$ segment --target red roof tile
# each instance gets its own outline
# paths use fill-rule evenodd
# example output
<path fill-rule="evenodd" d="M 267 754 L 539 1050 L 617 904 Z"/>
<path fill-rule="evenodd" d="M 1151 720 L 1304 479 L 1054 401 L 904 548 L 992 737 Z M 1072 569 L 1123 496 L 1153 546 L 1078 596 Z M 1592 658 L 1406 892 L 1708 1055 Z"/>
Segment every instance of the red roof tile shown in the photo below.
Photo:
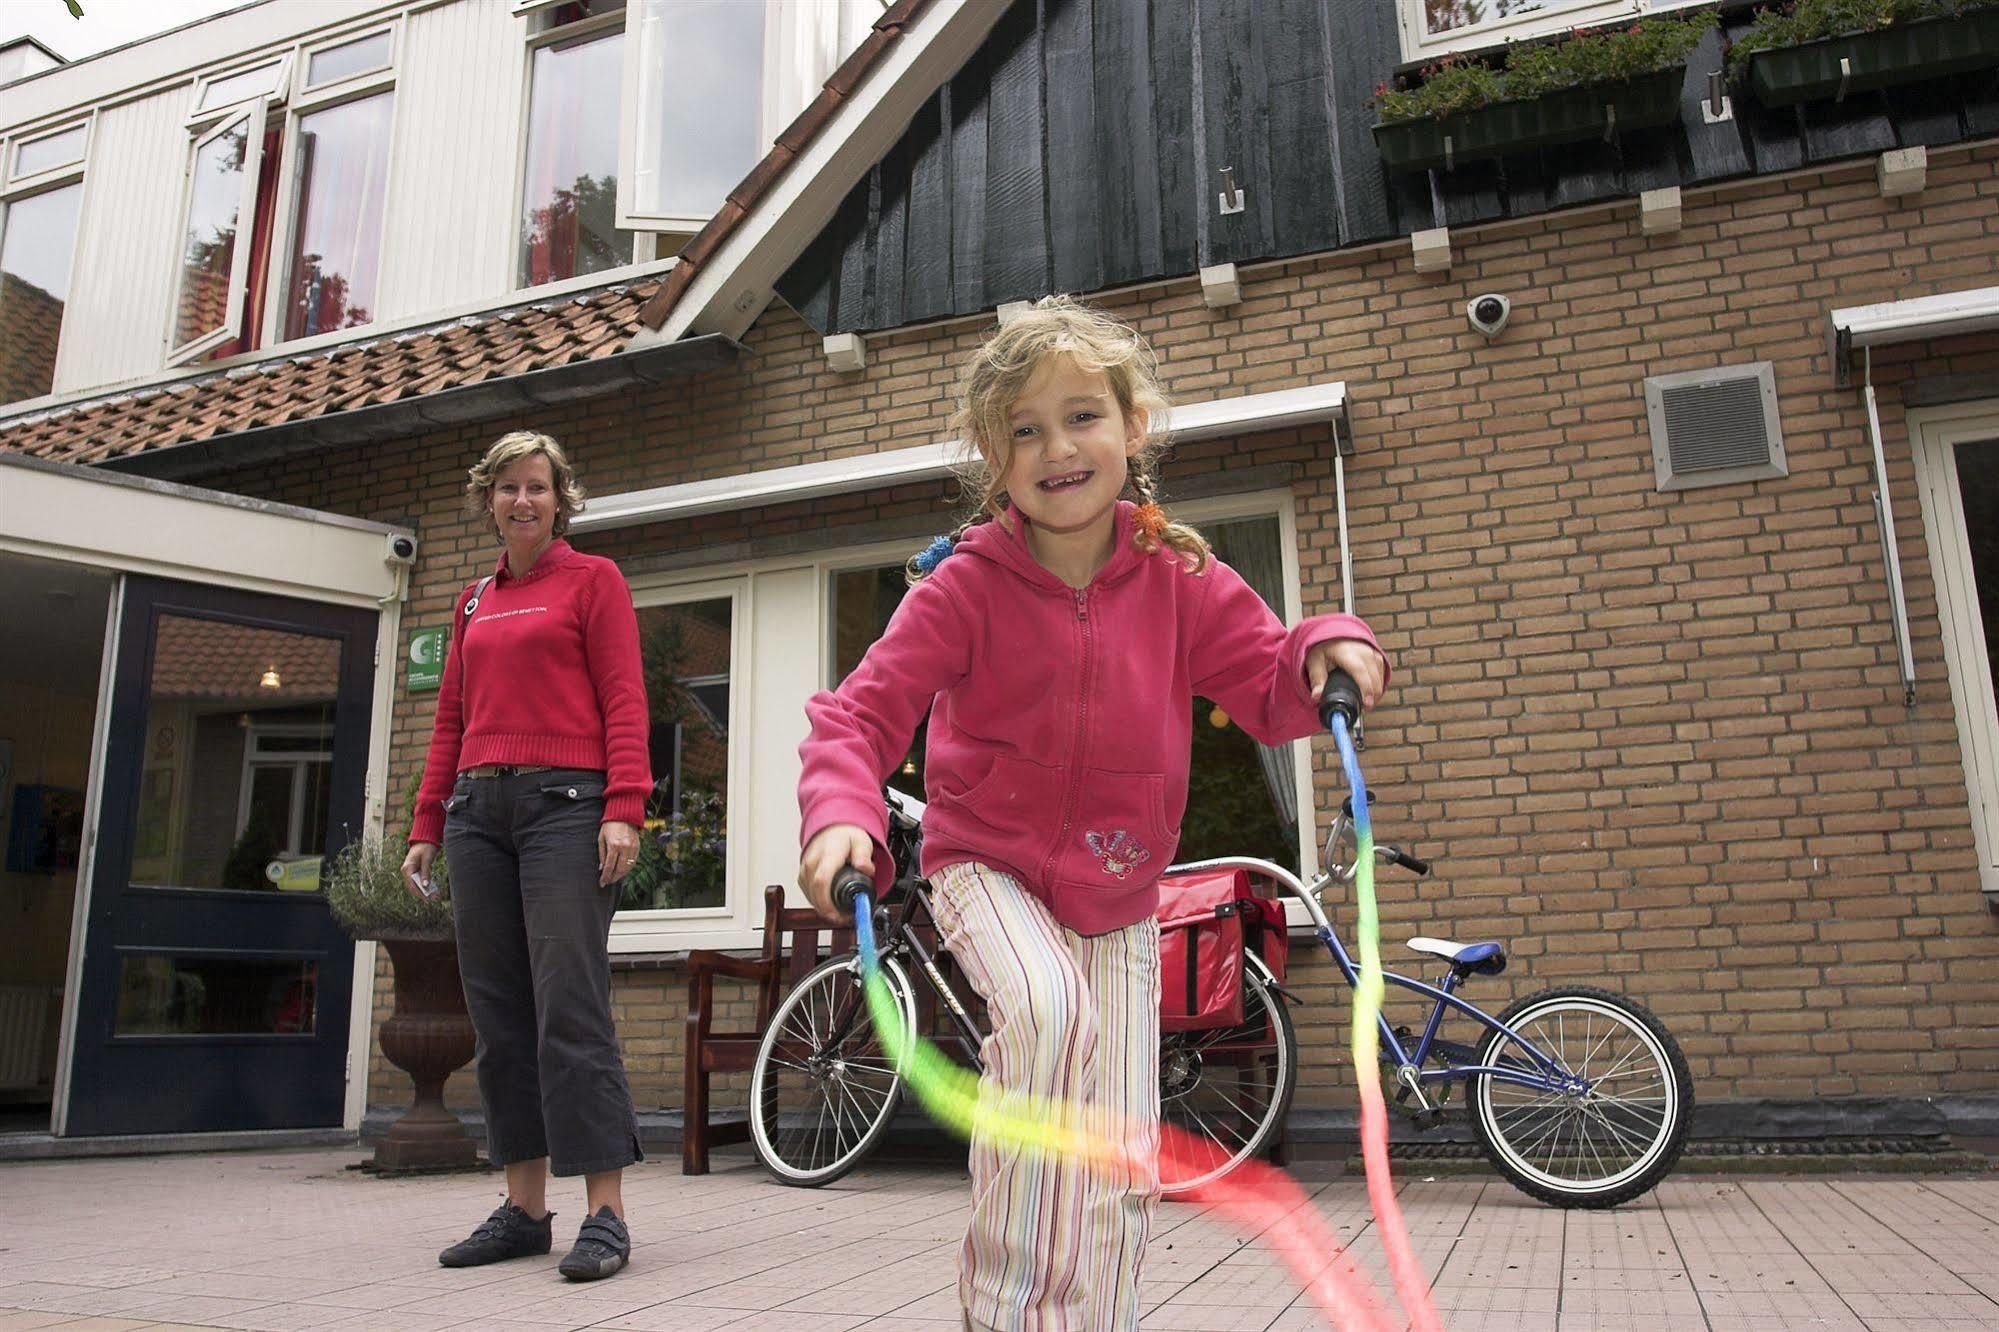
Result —
<path fill-rule="evenodd" d="M 638 329 L 637 310 L 663 285 L 657 278 L 537 302 L 531 305 L 456 319 L 435 329 L 397 333 L 300 356 L 284 356 L 159 387 L 141 388 L 0 422 L 0 449 L 68 463 L 90 464 L 223 435 L 380 404 L 509 375 L 551 368 L 620 351 Z"/>

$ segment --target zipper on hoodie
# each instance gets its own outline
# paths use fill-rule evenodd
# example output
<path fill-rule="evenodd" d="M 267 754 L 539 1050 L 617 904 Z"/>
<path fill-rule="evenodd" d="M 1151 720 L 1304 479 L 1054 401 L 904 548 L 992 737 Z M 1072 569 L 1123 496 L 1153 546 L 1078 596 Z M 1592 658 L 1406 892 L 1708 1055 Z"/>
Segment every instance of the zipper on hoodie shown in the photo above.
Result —
<path fill-rule="evenodd" d="M 1082 626 L 1082 651 L 1081 688 L 1078 699 L 1072 749 L 1071 775 L 1063 804 L 1063 817 L 1057 840 L 1044 865 L 1042 881 L 1049 889 L 1053 888 L 1053 871 L 1065 847 L 1075 812 L 1074 808 L 1081 783 L 1083 768 L 1081 761 L 1086 735 L 1087 710 L 1093 661 L 1091 629 L 1087 611 L 1087 589 L 1074 589 L 1076 617 Z"/>

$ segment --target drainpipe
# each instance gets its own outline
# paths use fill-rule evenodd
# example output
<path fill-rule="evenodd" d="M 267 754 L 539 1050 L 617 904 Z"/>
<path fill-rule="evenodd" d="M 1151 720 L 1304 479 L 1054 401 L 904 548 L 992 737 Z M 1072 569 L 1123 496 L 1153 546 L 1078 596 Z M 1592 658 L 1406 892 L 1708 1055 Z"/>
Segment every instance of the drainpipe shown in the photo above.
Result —
<path fill-rule="evenodd" d="M 1915 678 L 1911 641 L 1876 393 L 1871 380 L 1871 347 L 1863 349 L 1863 381 L 1877 486 L 1872 496 L 1882 547 L 1906 706 L 1912 706 L 1915 699 Z"/>

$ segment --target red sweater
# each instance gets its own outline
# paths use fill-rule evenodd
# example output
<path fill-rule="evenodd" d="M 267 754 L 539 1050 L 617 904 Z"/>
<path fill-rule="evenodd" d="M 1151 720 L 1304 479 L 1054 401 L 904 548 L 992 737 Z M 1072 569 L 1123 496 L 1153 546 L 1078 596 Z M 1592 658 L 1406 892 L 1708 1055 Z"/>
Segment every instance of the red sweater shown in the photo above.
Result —
<path fill-rule="evenodd" d="M 491 764 L 543 765 L 607 771 L 604 820 L 641 825 L 651 785 L 648 744 L 650 724 L 633 602 L 617 566 L 608 559 L 576 552 L 560 539 L 553 541 L 525 576 L 511 577 L 504 557 L 469 621 L 463 610 L 476 584 L 460 593 L 453 618 L 453 637 L 438 695 L 434 728 L 409 840 L 441 843 L 444 820 L 442 807 L 460 770 Z"/>

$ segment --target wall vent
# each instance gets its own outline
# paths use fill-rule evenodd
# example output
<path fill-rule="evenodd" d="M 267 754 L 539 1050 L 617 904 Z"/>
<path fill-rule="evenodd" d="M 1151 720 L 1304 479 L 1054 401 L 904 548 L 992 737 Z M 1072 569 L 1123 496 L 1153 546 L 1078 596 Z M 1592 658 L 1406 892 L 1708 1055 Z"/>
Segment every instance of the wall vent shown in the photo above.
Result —
<path fill-rule="evenodd" d="M 1772 363 L 1759 363 L 1651 377 L 1644 382 L 1658 490 L 1662 492 L 1788 475 L 1781 435 Z"/>

